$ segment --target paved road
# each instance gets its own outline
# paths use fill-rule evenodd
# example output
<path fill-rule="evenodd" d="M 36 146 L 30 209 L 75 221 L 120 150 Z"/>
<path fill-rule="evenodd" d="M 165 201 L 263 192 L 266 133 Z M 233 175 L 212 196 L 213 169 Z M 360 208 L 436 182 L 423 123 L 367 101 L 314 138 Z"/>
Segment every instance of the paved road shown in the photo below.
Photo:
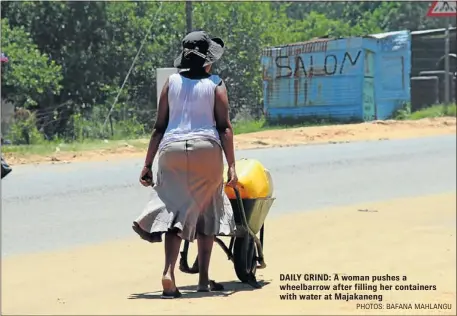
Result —
<path fill-rule="evenodd" d="M 419 139 L 353 143 L 239 151 L 236 158 L 258 158 L 271 170 L 275 183 L 276 202 L 271 212 L 272 216 L 287 212 L 302 211 L 333 206 L 452 191 L 456 191 L 456 137 L 452 135 Z M 151 191 L 140 186 L 136 180 L 142 164 L 142 159 L 108 162 L 75 163 L 62 165 L 18 166 L 2 183 L 2 256 L 6 255 L 65 248 L 73 246 L 123 238 L 134 235 L 130 227 L 132 220 L 140 213 Z"/>

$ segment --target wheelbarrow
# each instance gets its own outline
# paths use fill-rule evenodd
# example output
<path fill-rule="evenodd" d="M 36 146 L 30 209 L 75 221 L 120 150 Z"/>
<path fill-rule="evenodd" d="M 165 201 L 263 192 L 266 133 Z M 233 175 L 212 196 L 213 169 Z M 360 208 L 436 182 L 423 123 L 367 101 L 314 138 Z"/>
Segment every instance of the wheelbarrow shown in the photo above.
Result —
<path fill-rule="evenodd" d="M 264 222 L 275 199 L 271 198 L 242 199 L 238 189 L 234 189 L 236 198 L 230 200 L 233 210 L 236 227 L 234 235 L 221 235 L 215 237 L 215 242 L 220 246 L 227 256 L 234 264 L 234 269 L 239 280 L 250 285 L 255 288 L 263 287 L 257 282 L 256 275 L 257 269 L 265 269 L 266 265 L 263 251 L 264 241 L 264 233 L 265 227 Z M 189 242 L 185 240 L 181 255 L 179 267 L 180 271 L 190 274 L 194 274 L 198 273 L 198 255 L 195 260 L 193 266 L 189 267 L 187 258 L 188 256 Z M 229 247 L 218 237 L 230 237 Z"/>

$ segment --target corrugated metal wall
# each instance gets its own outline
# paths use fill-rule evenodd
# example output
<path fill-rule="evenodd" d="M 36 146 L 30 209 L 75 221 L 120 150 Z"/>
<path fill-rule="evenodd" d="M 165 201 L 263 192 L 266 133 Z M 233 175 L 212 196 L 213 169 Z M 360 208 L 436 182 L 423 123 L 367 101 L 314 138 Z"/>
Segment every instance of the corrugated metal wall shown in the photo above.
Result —
<path fill-rule="evenodd" d="M 391 117 L 394 112 L 405 104 L 410 102 L 410 83 L 411 61 L 411 37 L 409 31 L 399 31 L 384 37 L 380 37 L 378 43 L 378 48 L 376 56 L 375 75 L 375 87 L 376 119 L 387 119 Z"/>
<path fill-rule="evenodd" d="M 328 40 L 318 40 L 311 42 L 264 50 L 262 58 L 264 81 L 264 103 L 265 111 L 270 119 L 307 116 L 331 117 L 342 119 L 348 119 L 361 116 L 361 107 L 363 80 L 363 64 L 364 58 L 361 38 L 354 38 L 350 39 Z"/>
<path fill-rule="evenodd" d="M 381 35 L 376 38 L 321 39 L 308 42 L 267 49 L 263 51 L 262 58 L 264 86 L 264 109 L 268 119 L 273 120 L 314 116 L 338 119 L 347 119 L 372 120 L 378 118 L 384 118 L 389 111 L 398 106 L 399 101 L 409 100 L 409 80 L 405 81 L 405 73 L 409 79 L 410 58 L 409 33 L 397 32 Z M 405 33 L 408 42 L 404 45 Z"/>

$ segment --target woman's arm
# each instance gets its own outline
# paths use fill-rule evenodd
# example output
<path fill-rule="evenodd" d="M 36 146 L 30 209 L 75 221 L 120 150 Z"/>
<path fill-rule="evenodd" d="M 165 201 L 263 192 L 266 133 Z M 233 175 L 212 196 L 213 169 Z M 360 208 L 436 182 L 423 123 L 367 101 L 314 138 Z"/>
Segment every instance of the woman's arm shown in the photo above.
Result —
<path fill-rule="evenodd" d="M 229 115 L 229 105 L 227 92 L 226 87 L 223 80 L 220 85 L 216 87 L 215 94 L 215 113 L 216 127 L 218 131 L 220 136 L 221 142 L 224 152 L 229 168 L 233 168 L 235 171 L 235 156 L 234 151 L 233 130 Z"/>
<path fill-rule="evenodd" d="M 150 169 L 151 168 L 156 154 L 160 143 L 162 139 L 168 125 L 169 115 L 168 95 L 169 85 L 169 81 L 167 80 L 161 92 L 157 112 L 157 117 L 154 126 L 145 160 L 144 166 Z"/>

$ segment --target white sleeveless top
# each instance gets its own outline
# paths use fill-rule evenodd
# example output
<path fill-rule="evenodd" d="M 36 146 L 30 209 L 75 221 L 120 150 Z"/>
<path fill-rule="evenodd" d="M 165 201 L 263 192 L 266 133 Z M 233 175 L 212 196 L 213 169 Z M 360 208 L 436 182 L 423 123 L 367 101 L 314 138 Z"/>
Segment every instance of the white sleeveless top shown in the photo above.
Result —
<path fill-rule="evenodd" d="M 219 134 L 216 128 L 216 124 L 214 114 L 215 92 L 216 87 L 221 83 L 221 77 L 214 75 L 204 79 L 191 79 L 183 77 L 179 74 L 172 74 L 169 78 L 169 89 L 168 93 L 169 113 L 169 120 L 167 129 L 159 146 L 159 150 L 171 142 L 193 139 L 206 139 L 214 141 L 221 145 Z"/>

